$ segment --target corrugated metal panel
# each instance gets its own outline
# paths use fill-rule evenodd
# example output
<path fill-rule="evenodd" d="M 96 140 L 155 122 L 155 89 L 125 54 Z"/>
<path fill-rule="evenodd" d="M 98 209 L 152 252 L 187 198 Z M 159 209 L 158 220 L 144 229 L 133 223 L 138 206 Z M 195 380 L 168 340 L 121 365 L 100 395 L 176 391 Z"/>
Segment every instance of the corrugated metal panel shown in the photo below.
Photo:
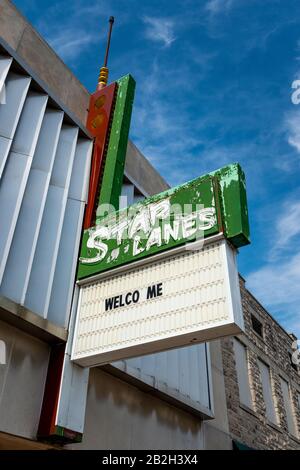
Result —
<path fill-rule="evenodd" d="M 46 110 L 31 168 L 27 185 L 24 196 L 21 210 L 16 227 L 12 244 L 6 265 L 1 287 L 2 294 L 20 304 L 24 304 L 24 301 L 39 233 L 53 165 L 59 136 L 63 118 L 62 111 Z M 14 282 L 10 281 L 14 278 Z"/>
<path fill-rule="evenodd" d="M 12 62 L 12 58 L 11 57 L 3 56 L 0 55 L 0 93 L 1 93 L 4 87 L 5 80 L 10 67 Z"/>
<path fill-rule="evenodd" d="M 163 393 L 194 408 L 207 413 L 211 412 L 211 404 L 210 389 L 211 385 L 208 372 L 210 365 L 208 362 L 207 353 L 208 345 L 203 344 L 189 346 L 184 348 L 154 354 L 138 358 L 130 359 L 113 363 L 112 365 L 117 368 Z"/>
<path fill-rule="evenodd" d="M 71 173 L 75 152 L 78 133 L 78 129 L 67 126 L 63 126 L 60 136 L 46 201 L 38 240 L 26 294 L 24 305 L 32 311 L 39 312 L 45 319 L 47 315 L 58 252 L 64 218 Z"/>
<path fill-rule="evenodd" d="M 65 122 L 63 109 L 50 107 L 47 94 L 36 91 L 31 77 L 10 71 L 13 63 L 10 57 L 0 56 L 0 91 L 5 90 L 0 106 L 0 215 L 1 219 L 0 246 L 0 294 L 9 298 L 61 326 L 67 326 L 75 274 L 77 253 L 79 244 L 84 208 L 87 199 L 89 172 L 92 147 L 91 139 L 87 136 L 79 137 L 79 127 Z"/>
<path fill-rule="evenodd" d="M 5 87 L 5 100 L 0 106 L 0 136 L 1 144 L 0 167 L 0 178 L 1 178 L 6 161 L 10 148 L 23 106 L 30 83 L 31 78 L 27 76 L 20 76 L 13 73 L 9 73 L 4 83 L 3 87 Z"/>
<path fill-rule="evenodd" d="M 28 93 L 14 138 L 11 145 L 11 151 L 7 160 L 0 187 L 0 210 L 1 220 L 5 221 L 0 236 L 0 282 L 1 282 L 14 232 L 25 190 L 35 148 L 41 124 L 47 101 L 47 96 L 34 93 Z M 2 107 L 7 107 L 5 103 Z"/>
<path fill-rule="evenodd" d="M 85 203 L 68 198 L 66 205 L 64 217 L 64 221 L 60 238 L 60 242 L 52 285 L 47 316 L 50 321 L 57 323 L 63 319 L 65 328 L 68 321 L 67 312 L 69 312 L 74 286 L 70 281 L 75 275 L 77 263 L 76 240 L 81 236 L 82 222 Z"/>

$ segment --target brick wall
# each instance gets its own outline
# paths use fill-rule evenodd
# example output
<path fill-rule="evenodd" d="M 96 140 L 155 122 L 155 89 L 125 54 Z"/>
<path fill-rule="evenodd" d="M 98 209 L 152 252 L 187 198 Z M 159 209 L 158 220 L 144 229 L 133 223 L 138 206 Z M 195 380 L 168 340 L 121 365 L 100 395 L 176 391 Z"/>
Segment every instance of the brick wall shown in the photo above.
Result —
<path fill-rule="evenodd" d="M 245 333 L 237 338 L 247 347 L 249 379 L 253 405 L 253 409 L 248 408 L 240 403 L 234 351 L 233 338 L 229 337 L 222 340 L 222 352 L 225 384 L 229 426 L 231 437 L 252 448 L 261 449 L 300 449 L 300 412 L 298 398 L 300 391 L 300 373 L 292 367 L 289 355 L 292 351 L 292 344 L 295 338 L 291 336 L 275 321 L 246 288 L 244 281 L 241 277 L 240 282 L 242 302 L 245 324 Z M 258 358 L 267 364 L 270 368 L 272 392 L 278 422 L 277 426 L 267 420 L 262 386 L 258 364 Z M 297 438 L 289 433 L 280 382 L 280 376 L 289 383 L 293 403 L 292 408 L 298 434 Z M 251 319 L 251 313 L 263 324 L 263 339 L 253 329 Z"/>

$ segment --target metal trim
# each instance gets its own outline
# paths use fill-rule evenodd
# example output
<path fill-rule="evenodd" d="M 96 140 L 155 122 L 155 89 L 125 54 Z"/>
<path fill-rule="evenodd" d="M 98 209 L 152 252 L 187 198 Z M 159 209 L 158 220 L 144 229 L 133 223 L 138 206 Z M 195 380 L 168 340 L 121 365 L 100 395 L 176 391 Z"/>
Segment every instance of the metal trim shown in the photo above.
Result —
<path fill-rule="evenodd" d="M 68 331 L 65 329 L 45 319 L 28 309 L 19 305 L 3 296 L 0 296 L 0 320 L 12 325 L 23 331 L 48 343 L 57 343 L 66 342 L 68 337 Z"/>

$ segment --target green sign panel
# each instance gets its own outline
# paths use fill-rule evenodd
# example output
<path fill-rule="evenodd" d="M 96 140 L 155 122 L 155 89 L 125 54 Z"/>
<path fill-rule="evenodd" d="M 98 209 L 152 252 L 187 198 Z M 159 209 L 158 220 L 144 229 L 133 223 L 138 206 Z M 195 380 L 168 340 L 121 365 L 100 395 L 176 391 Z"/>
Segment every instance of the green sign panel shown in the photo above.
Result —
<path fill-rule="evenodd" d="M 250 233 L 248 213 L 245 176 L 241 166 L 237 163 L 233 163 L 211 173 L 209 174 L 218 178 L 219 184 L 220 203 L 221 207 L 223 229 L 222 230 L 226 238 L 237 248 L 246 245 L 250 243 Z"/>
<path fill-rule="evenodd" d="M 117 210 L 119 207 L 119 196 L 121 192 L 123 180 L 125 160 L 131 116 L 135 89 L 135 82 L 130 74 L 118 80 L 118 88 L 115 106 L 113 114 L 113 118 L 104 170 L 98 204 L 111 203 Z"/>
<path fill-rule="evenodd" d="M 115 267 L 123 265 L 187 243 L 222 232 L 237 247 L 249 243 L 249 230 L 244 175 L 238 164 L 233 164 L 210 174 L 146 199 L 126 209 L 101 217 L 98 225 L 89 229 L 84 232 L 78 272 L 79 279 L 91 276 Z"/>

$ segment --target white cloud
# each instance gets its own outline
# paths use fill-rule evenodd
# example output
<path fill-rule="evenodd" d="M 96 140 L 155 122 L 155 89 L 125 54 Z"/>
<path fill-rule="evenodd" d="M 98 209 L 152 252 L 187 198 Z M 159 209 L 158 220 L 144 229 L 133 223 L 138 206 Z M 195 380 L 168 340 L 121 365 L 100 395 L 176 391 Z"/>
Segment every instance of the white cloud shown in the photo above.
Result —
<path fill-rule="evenodd" d="M 151 65 L 146 70 L 140 70 L 138 79 L 139 90 L 133 112 L 131 135 L 135 143 L 156 168 L 165 176 L 170 184 L 177 184 L 192 178 L 200 174 L 201 170 L 197 164 L 200 160 L 197 155 L 199 146 L 204 145 L 201 134 L 197 130 L 198 122 L 190 115 L 188 103 L 192 101 L 193 83 L 186 83 L 187 65 L 183 64 L 180 74 L 176 73 L 174 66 L 159 68 L 159 59 L 154 59 Z M 191 86 L 191 94 L 186 93 Z M 185 93 L 177 92 L 184 89 Z M 182 160 L 186 162 L 183 166 Z"/>
<path fill-rule="evenodd" d="M 184 63 L 178 73 L 173 63 L 168 62 L 165 67 L 161 67 L 159 58 L 154 59 L 144 70 L 140 66 L 141 60 L 136 57 L 135 71 L 139 70 L 138 76 L 139 92 L 136 97 L 131 128 L 131 136 L 136 144 L 166 178 L 170 184 L 176 185 L 234 161 L 247 162 L 247 168 L 251 167 L 252 180 L 255 181 L 255 195 L 264 190 L 265 186 L 257 183 L 262 177 L 262 168 L 253 161 L 253 155 L 261 155 L 261 146 L 256 142 L 234 143 L 225 147 L 223 140 L 233 127 L 241 124 L 234 115 L 224 117 L 217 107 L 209 109 L 205 114 L 200 108 L 198 115 L 191 111 L 196 99 L 203 100 L 206 107 L 205 94 L 205 88 L 200 84 L 212 67 L 217 54 L 204 54 L 200 55 L 189 53 L 194 57 L 198 73 L 186 80 L 189 73 L 189 64 Z M 230 95 L 234 93 L 232 83 L 228 87 L 216 90 L 216 101 L 223 101 L 223 95 Z M 218 126 L 218 131 L 211 139 L 206 138 L 207 131 Z M 250 180 L 247 186 L 251 188 Z"/>
<path fill-rule="evenodd" d="M 49 37 L 48 40 L 49 43 L 60 57 L 65 60 L 69 59 L 73 59 L 81 54 L 84 49 L 85 48 L 92 43 L 95 42 L 95 37 L 89 34 L 84 31 L 74 33 L 74 30 L 64 31 L 59 35 L 54 37 Z"/>
<path fill-rule="evenodd" d="M 287 330 L 293 332 L 300 338 L 300 236 L 300 202 L 294 201 L 294 198 L 290 198 L 283 203 L 278 209 L 278 214 L 274 226 L 275 228 L 272 237 L 273 244 L 266 253 L 267 262 L 260 268 L 250 273 L 247 277 L 247 286 L 253 293 L 265 306 L 271 310 Z"/>
<path fill-rule="evenodd" d="M 50 44 L 59 56 L 63 59 L 73 59 L 81 54 L 84 49 L 92 43 L 95 42 L 95 38 L 91 35 L 84 32 L 80 32 L 72 30 L 70 31 L 64 31 L 61 35 L 54 38 L 49 38 L 48 40 Z"/>
<path fill-rule="evenodd" d="M 300 338 L 300 321 L 299 317 L 300 313 L 300 291 L 299 287 L 300 281 L 300 250 L 284 262 L 277 262 L 270 263 L 247 276 L 247 286 L 257 297 L 262 303 L 274 310 L 277 314 L 276 316 L 280 314 L 280 320 L 289 331 L 293 328 L 299 328 L 294 333 Z"/>
<path fill-rule="evenodd" d="M 149 16 L 143 18 L 144 23 L 147 24 L 145 34 L 147 38 L 153 41 L 160 42 L 162 43 L 164 47 L 168 47 L 174 42 L 176 38 L 174 33 L 174 29 L 175 25 L 174 21 L 170 19 L 154 17 L 147 17 Z"/>
<path fill-rule="evenodd" d="M 210 14 L 215 15 L 229 10 L 232 6 L 234 2 L 234 0 L 209 0 L 205 6 L 205 8 Z"/>
<path fill-rule="evenodd" d="M 74 0 L 68 7 L 68 12 L 66 15 L 66 4 L 63 2 L 53 2 L 45 11 L 37 25 L 38 29 L 50 45 L 63 60 L 68 61 L 79 57 L 86 48 L 93 43 L 98 44 L 101 48 L 101 41 L 106 37 L 108 25 L 107 21 L 108 17 L 108 13 L 113 14 L 111 6 L 104 0 L 100 0 L 94 5 L 88 5 L 82 0 Z M 103 16 L 103 20 L 99 19 Z"/>
<path fill-rule="evenodd" d="M 273 249 L 277 254 L 279 250 L 287 248 L 295 238 L 295 237 L 300 235 L 300 202 L 292 200 L 284 203 L 279 211 L 280 215 L 276 223 L 276 239 L 275 244 Z"/>

